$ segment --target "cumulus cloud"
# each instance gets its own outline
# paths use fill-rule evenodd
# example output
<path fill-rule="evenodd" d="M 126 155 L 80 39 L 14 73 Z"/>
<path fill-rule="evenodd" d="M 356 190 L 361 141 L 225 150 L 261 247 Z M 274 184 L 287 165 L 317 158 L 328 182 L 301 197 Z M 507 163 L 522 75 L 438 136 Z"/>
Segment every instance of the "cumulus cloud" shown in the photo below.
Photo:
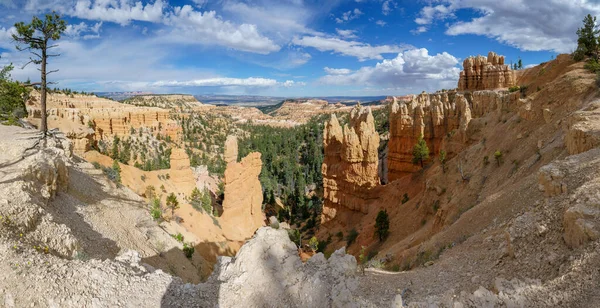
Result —
<path fill-rule="evenodd" d="M 382 26 L 385 26 L 387 23 L 385 21 L 381 20 L 377 20 L 375 23 L 376 23 L 376 25 L 384 27 Z"/>
<path fill-rule="evenodd" d="M 68 24 L 64 33 L 67 37 L 78 38 L 89 39 L 100 38 L 100 29 L 102 26 L 102 22 L 99 22 L 91 26 L 83 22 L 77 24 Z"/>
<path fill-rule="evenodd" d="M 338 35 L 342 37 L 348 39 L 352 39 L 357 38 L 359 37 L 355 34 L 356 32 L 356 30 L 351 30 L 337 29 L 336 27 L 336 31 Z"/>
<path fill-rule="evenodd" d="M 325 66 L 324 70 L 327 74 L 332 75 L 346 75 L 351 73 L 352 71 L 349 69 L 344 68 L 338 69 L 326 67 Z"/>
<path fill-rule="evenodd" d="M 260 34 L 256 26 L 252 24 L 242 24 L 238 26 L 217 16 L 215 11 L 202 12 L 196 11 L 189 5 L 181 7 L 176 7 L 172 13 L 166 18 L 166 22 L 177 29 L 164 39 L 178 40 L 180 42 L 199 42 L 205 44 L 211 44 L 220 45 L 243 51 L 263 54 L 267 54 L 271 52 L 277 51 L 281 48 L 270 39 Z"/>
<path fill-rule="evenodd" d="M 371 46 L 370 44 L 353 41 L 348 41 L 336 38 L 332 38 L 317 36 L 305 36 L 301 38 L 294 38 L 292 42 L 298 46 L 312 47 L 320 51 L 330 51 L 344 55 L 356 57 L 361 61 L 372 59 L 383 59 L 382 54 L 397 53 L 410 48 L 412 46 L 404 45 L 400 46 L 394 45 L 387 45 Z"/>
<path fill-rule="evenodd" d="M 397 6 L 397 5 L 394 1 L 388 0 L 387 0 L 383 2 L 382 7 L 382 13 L 383 15 L 387 15 L 391 13 Z"/>
<path fill-rule="evenodd" d="M 187 43 L 199 43 L 207 45 L 217 45 L 248 52 L 264 54 L 280 50 L 279 46 L 270 39 L 260 33 L 256 24 L 241 23 L 237 24 L 219 17 L 215 11 L 207 11 L 203 12 L 195 9 L 192 5 L 176 6 L 171 7 L 166 0 L 156 0 L 148 1 L 145 5 L 142 1 L 124 0 L 55 0 L 51 3 L 46 0 L 27 0 L 24 6 L 24 11 L 35 12 L 41 12 L 54 10 L 66 15 L 83 19 L 117 23 L 124 26 L 129 24 L 133 21 L 143 21 L 170 26 L 170 29 L 164 29 L 168 36 L 160 37 L 162 39 Z M 83 31 L 79 24 L 71 27 L 68 32 L 72 34 Z M 98 33 L 93 33 L 83 38 L 92 38 L 99 37 Z M 203 1 L 194 1 L 196 5 L 206 4 Z"/>
<path fill-rule="evenodd" d="M 108 21 L 118 23 L 122 25 L 126 25 L 133 20 L 155 22 L 159 22 L 163 16 L 163 10 L 166 6 L 163 0 L 157 0 L 153 3 L 148 3 L 145 5 L 140 1 L 136 2 L 132 6 L 129 1 L 94 0 L 93 4 L 91 0 L 78 0 L 74 7 L 67 9 L 65 13 L 82 19 Z"/>
<path fill-rule="evenodd" d="M 375 86 L 387 88 L 391 87 L 396 88 L 419 88 L 430 91 L 436 90 L 442 88 L 456 87 L 457 82 L 460 70 L 456 65 L 459 63 L 457 58 L 445 52 L 434 55 L 429 55 L 428 50 L 423 48 L 421 49 L 412 49 L 398 54 L 396 58 L 383 60 L 374 66 L 367 66 L 348 74 L 330 74 L 322 77 L 318 80 L 324 84 L 334 85 L 369 86 Z"/>
<path fill-rule="evenodd" d="M 16 31 L 16 27 L 12 27 L 8 28 L 0 27 L 0 48 L 9 49 L 14 48 L 14 44 L 12 41 L 12 34 L 17 32 Z"/>
<path fill-rule="evenodd" d="M 364 13 L 357 8 L 353 9 L 355 10 L 352 10 L 342 13 L 341 17 L 335 18 L 336 23 L 343 23 L 356 19 L 362 15 Z"/>
<path fill-rule="evenodd" d="M 505 1 L 463 0 L 443 0 L 441 4 L 434 6 L 427 6 L 422 9 L 419 17 L 414 21 L 419 25 L 424 26 L 453 17 L 454 13 L 462 9 L 474 10 L 481 15 L 466 21 L 460 21 L 449 24 L 446 34 L 453 35 L 472 34 L 486 36 L 508 45 L 528 51 L 534 51 L 549 50 L 562 53 L 572 51 L 576 46 L 576 39 L 575 32 L 581 25 L 581 21 L 586 14 L 600 15 L 600 4 L 596 1 L 587 0 L 569 1 L 554 0 L 540 1 L 519 0 Z"/>

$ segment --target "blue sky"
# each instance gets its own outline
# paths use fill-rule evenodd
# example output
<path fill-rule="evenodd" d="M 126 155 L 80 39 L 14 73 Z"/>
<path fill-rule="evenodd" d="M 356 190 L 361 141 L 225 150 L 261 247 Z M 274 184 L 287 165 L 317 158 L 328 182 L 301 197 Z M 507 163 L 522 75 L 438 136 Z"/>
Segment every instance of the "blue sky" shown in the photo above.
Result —
<path fill-rule="evenodd" d="M 549 0 L 541 1 L 519 0 L 423 0 L 419 1 L 383 0 L 314 1 L 296 0 L 45 0 L 0 0 L 0 65 L 15 63 L 14 79 L 39 81 L 35 67 L 19 68 L 28 58 L 27 52 L 17 52 L 10 37 L 15 21 L 30 21 L 33 15 L 39 16 L 55 10 L 67 20 L 69 27 L 59 42 L 61 57 L 52 59 L 49 67 L 61 69 L 50 78 L 59 82 L 57 87 L 88 91 L 151 91 L 157 93 L 226 94 L 250 94 L 283 96 L 376 95 L 399 95 L 456 87 L 459 72 L 466 57 L 493 51 L 506 56 L 508 62 L 521 58 L 525 66 L 547 61 L 556 54 L 570 52 L 576 47 L 576 32 L 585 14 L 600 15 L 600 4 L 594 1 L 572 0 Z"/>

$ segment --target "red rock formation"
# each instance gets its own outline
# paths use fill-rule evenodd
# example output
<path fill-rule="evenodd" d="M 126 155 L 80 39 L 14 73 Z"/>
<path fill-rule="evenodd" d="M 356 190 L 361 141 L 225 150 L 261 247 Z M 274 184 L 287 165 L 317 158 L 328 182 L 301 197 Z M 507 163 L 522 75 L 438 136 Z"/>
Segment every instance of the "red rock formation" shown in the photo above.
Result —
<path fill-rule="evenodd" d="M 458 91 L 471 91 L 502 88 L 507 88 L 515 85 L 516 79 L 513 71 L 509 66 L 504 64 L 504 56 L 500 56 L 493 52 L 489 52 L 488 57 L 480 56 L 467 58 L 463 62 L 463 71 L 461 71 L 458 86 Z"/>
<path fill-rule="evenodd" d="M 368 197 L 369 190 L 379 185 L 378 164 L 378 157 L 379 135 L 375 129 L 373 116 L 369 107 L 355 106 L 350 113 L 350 123 L 342 129 L 334 113 L 331 117 L 331 120 L 326 123 L 324 133 L 324 149 L 325 155 L 322 167 L 324 194 L 324 203 L 322 215 L 322 223 L 333 219 L 341 207 L 351 210 L 367 213 L 368 209 L 364 202 Z"/>
<path fill-rule="evenodd" d="M 430 156 L 437 155 L 443 147 L 443 141 L 448 133 L 456 129 L 460 133 L 458 137 L 464 140 L 467 127 L 471 117 L 471 109 L 467 100 L 463 95 L 450 92 L 430 94 L 423 93 L 414 97 L 410 102 L 402 102 L 394 101 L 391 108 L 390 117 L 390 139 L 388 145 L 388 179 L 392 181 L 410 173 L 420 170 L 420 166 L 415 165 L 411 162 L 413 158 L 412 150 L 421 134 L 429 146 Z"/>
<path fill-rule="evenodd" d="M 257 229 L 264 225 L 265 218 L 262 209 L 263 196 L 262 191 L 261 184 L 258 177 L 262 167 L 261 154 L 256 152 L 251 153 L 245 157 L 238 163 L 237 160 L 237 140 L 228 138 L 227 146 L 225 152 L 228 153 L 226 159 L 228 163 L 225 171 L 224 178 L 225 189 L 224 190 L 223 213 L 219 220 L 223 222 L 223 229 L 224 235 L 228 240 L 237 241 L 243 241 L 249 239 Z M 235 149 L 230 148 L 235 145 Z"/>

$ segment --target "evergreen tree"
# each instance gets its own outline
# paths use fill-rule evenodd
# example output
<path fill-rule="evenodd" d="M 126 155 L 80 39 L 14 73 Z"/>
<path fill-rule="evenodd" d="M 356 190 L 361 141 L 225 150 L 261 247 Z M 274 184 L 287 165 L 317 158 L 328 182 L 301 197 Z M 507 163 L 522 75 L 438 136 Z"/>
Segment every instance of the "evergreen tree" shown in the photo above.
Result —
<path fill-rule="evenodd" d="M 519 58 L 518 62 L 517 67 L 519 70 L 522 69 L 523 65 L 522 67 L 522 60 Z"/>
<path fill-rule="evenodd" d="M 46 15 L 44 20 L 34 16 L 30 24 L 26 24 L 23 22 L 15 23 L 16 33 L 12 34 L 13 39 L 18 45 L 15 47 L 20 51 L 29 51 L 33 56 L 27 64 L 33 63 L 40 66 L 41 78 L 41 98 L 40 102 L 41 108 L 41 124 L 40 129 L 43 133 L 44 139 L 47 134 L 47 112 L 46 107 L 47 75 L 59 71 L 57 70 L 47 71 L 47 63 L 49 57 L 56 57 L 60 54 L 48 54 L 48 50 L 57 47 L 57 45 L 52 45 L 51 41 L 55 41 L 60 39 L 61 35 L 66 29 L 66 22 L 61 19 L 59 15 L 53 13 Z"/>
<path fill-rule="evenodd" d="M 174 211 L 179 208 L 179 203 L 174 193 L 170 193 L 167 197 L 166 200 L 166 204 L 167 208 L 171 209 L 172 215 L 173 217 L 174 215 Z"/>
<path fill-rule="evenodd" d="M 389 234 L 389 220 L 388 215 L 386 210 L 380 210 L 376 218 L 375 229 L 375 235 L 377 235 L 379 239 L 379 241 L 384 241 L 387 237 Z"/>
<path fill-rule="evenodd" d="M 445 173 L 446 165 L 445 167 L 446 159 L 446 151 L 444 150 L 440 150 L 439 155 L 439 160 L 442 166 L 442 170 L 444 174 Z"/>
<path fill-rule="evenodd" d="M 423 135 L 421 135 L 418 140 L 413 149 L 413 164 L 420 164 L 423 169 L 424 166 L 424 160 L 430 159 L 429 158 L 429 149 L 424 139 Z"/>
<path fill-rule="evenodd" d="M 591 56 L 597 59 L 598 43 L 598 35 L 600 31 L 596 25 L 596 17 L 589 14 L 583 19 L 583 27 L 578 29 L 576 33 L 578 37 L 578 46 L 576 52 L 576 54 L 587 56 Z"/>

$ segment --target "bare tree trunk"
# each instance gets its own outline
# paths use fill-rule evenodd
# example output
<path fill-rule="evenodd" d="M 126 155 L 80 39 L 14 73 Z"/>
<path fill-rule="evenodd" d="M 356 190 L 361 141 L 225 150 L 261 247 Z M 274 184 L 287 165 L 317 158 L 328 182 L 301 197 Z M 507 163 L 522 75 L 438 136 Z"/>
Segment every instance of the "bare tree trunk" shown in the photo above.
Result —
<path fill-rule="evenodd" d="M 41 125 L 40 129 L 43 133 L 43 138 L 45 138 L 47 134 L 48 127 L 47 126 L 47 121 L 46 98 L 46 86 L 47 88 L 46 72 L 47 56 L 45 48 L 42 48 L 42 52 L 41 75 Z"/>

